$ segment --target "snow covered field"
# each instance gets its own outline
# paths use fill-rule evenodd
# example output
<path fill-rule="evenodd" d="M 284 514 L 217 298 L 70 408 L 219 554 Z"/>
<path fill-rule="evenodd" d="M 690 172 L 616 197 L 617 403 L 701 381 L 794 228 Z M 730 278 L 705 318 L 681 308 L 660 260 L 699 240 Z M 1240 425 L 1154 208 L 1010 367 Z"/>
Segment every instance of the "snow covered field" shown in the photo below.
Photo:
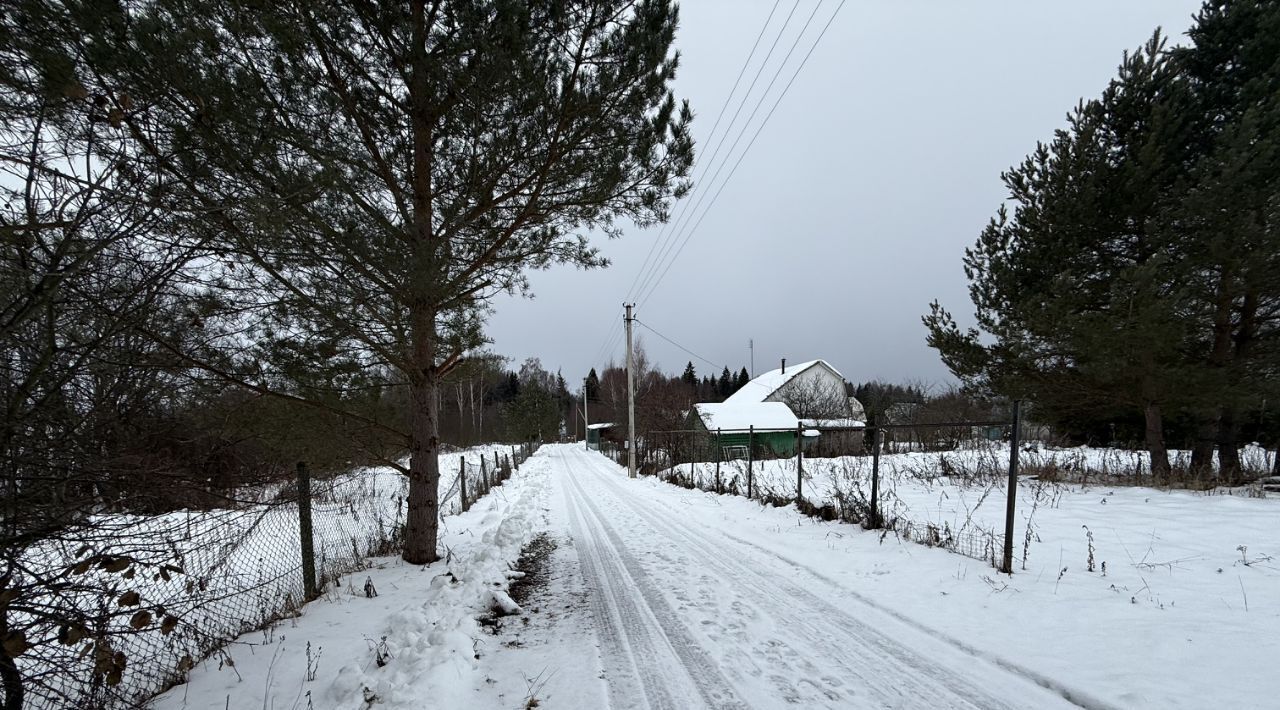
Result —
<path fill-rule="evenodd" d="M 651 478 L 627 479 L 624 469 L 579 447 L 545 446 L 514 478 L 469 513 L 447 520 L 448 561 L 422 568 L 387 559 L 369 573 L 380 596 L 363 597 L 364 572 L 271 631 L 246 635 L 229 648 L 239 674 L 211 659 L 191 673 L 191 682 L 162 696 L 154 707 L 416 708 L 427 702 L 445 707 L 518 708 L 534 697 L 542 708 L 820 707 L 825 708 L 1047 707 L 1128 708 L 1274 707 L 1280 683 L 1272 667 L 1280 652 L 1279 500 L 1136 488 L 1061 486 L 1037 507 L 1026 569 L 1004 577 L 980 561 L 895 539 L 851 525 L 820 520 L 734 496 L 682 489 Z M 523 544 L 544 532 L 555 546 L 541 590 L 497 637 L 474 620 L 509 583 L 508 569 Z M 957 520 L 947 508 L 957 492 L 939 483 L 924 497 L 941 520 Z"/>
<path fill-rule="evenodd" d="M 981 559 L 998 560 L 1003 544 L 1009 453 L 1007 444 L 994 444 L 948 452 L 886 454 L 880 457 L 879 509 L 881 518 L 898 535 Z M 1147 491 L 1137 496 L 1149 501 L 1152 489 L 1106 486 L 1122 479 L 1128 484 L 1149 478 L 1147 458 L 1143 452 L 1083 447 L 1055 449 L 1034 446 L 1022 448 L 1015 539 L 1015 554 L 1019 559 L 1045 553 L 1040 535 L 1045 524 L 1057 530 L 1074 524 L 1080 544 L 1087 542 L 1089 525 L 1108 525 L 1123 515 L 1142 520 L 1145 513 L 1124 507 L 1130 490 Z M 806 503 L 817 508 L 826 506 L 846 519 L 866 520 L 871 491 L 872 459 L 868 455 L 833 458 L 807 458 L 803 460 L 801 490 Z M 683 464 L 660 472 L 658 476 L 713 491 L 718 480 L 722 489 L 744 494 L 747 488 L 747 462 L 738 460 L 719 463 Z M 774 501 L 795 501 L 797 483 L 795 458 L 754 461 L 751 473 L 754 496 Z M 1195 499 L 1206 497 L 1263 497 L 1260 485 L 1180 493 Z M 1120 503 L 1121 512 L 1100 516 L 1078 510 L 1076 493 L 1087 498 L 1097 492 L 1095 503 Z M 1254 470 L 1270 470 L 1272 452 L 1252 445 L 1243 451 L 1243 461 Z M 1203 512 L 1211 515 L 1220 506 L 1228 510 L 1233 503 L 1207 504 Z"/>

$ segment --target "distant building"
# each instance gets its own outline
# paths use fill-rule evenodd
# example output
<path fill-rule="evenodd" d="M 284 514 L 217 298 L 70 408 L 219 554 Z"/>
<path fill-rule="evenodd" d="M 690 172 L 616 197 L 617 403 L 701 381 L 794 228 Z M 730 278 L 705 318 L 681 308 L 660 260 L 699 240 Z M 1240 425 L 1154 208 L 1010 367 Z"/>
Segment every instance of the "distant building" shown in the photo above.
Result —
<path fill-rule="evenodd" d="M 770 436 L 757 440 L 757 446 L 764 440 L 777 455 L 794 454 L 796 427 L 805 426 L 803 444 L 807 450 L 816 448 L 825 452 L 861 448 L 865 415 L 863 407 L 857 399 L 847 395 L 844 376 L 827 362 L 819 359 L 788 366 L 784 359 L 780 367 L 757 376 L 720 404 L 695 404 L 696 425 L 711 431 L 754 427 L 756 432 L 771 432 Z M 789 416 L 784 425 L 783 409 Z M 726 426 L 726 421 L 733 421 L 734 427 Z M 781 434 L 781 430 L 789 430 L 789 436 Z M 782 405 L 781 408 L 762 405 Z"/>
<path fill-rule="evenodd" d="M 616 426 L 616 423 L 595 423 L 587 425 L 587 446 L 591 449 L 599 450 L 602 435 L 608 430 Z"/>

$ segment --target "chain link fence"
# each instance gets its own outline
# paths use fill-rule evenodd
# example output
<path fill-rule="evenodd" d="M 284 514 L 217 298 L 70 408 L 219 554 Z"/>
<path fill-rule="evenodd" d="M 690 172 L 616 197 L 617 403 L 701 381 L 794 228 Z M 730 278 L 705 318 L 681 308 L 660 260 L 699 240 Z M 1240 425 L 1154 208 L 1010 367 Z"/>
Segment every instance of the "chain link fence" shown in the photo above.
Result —
<path fill-rule="evenodd" d="M 151 516 L 100 516 L 79 528 L 32 546 L 22 560 L 13 561 L 9 571 L 61 569 L 74 586 L 49 587 L 49 597 L 33 601 L 49 608 L 28 610 L 44 619 L 57 604 L 102 608 L 97 628 L 79 628 L 53 622 L 34 626 L 26 649 L 17 659 L 25 693 L 26 709 L 78 708 L 111 710 L 141 706 L 158 692 L 183 681 L 194 664 L 211 655 L 234 672 L 234 661 L 221 650 L 236 637 L 298 614 L 303 603 L 325 589 L 353 583 L 351 577 L 368 566 L 370 558 L 397 553 L 401 547 L 409 481 L 395 469 L 372 467 L 323 478 L 295 480 L 242 494 L 242 500 L 224 509 L 176 512 Z M 493 445 L 441 454 L 440 508 L 443 516 L 461 513 L 505 480 L 537 449 L 536 443 L 515 446 Z M 19 622 L 23 609 L 11 607 L 8 619 Z M 308 537 L 312 553 L 303 555 Z"/>

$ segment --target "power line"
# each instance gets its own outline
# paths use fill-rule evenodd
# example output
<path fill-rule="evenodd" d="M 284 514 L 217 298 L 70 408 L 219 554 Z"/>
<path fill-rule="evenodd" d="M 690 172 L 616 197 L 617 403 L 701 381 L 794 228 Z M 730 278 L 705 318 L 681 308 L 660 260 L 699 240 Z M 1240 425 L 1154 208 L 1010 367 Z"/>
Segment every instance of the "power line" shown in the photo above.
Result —
<path fill-rule="evenodd" d="M 638 319 L 632 319 L 637 323 L 664 340 L 685 352 L 695 358 L 712 366 L 713 368 L 720 367 L 727 369 L 727 365 L 719 365 L 697 354 L 654 329 Z"/>
<path fill-rule="evenodd" d="M 672 227 L 683 219 L 688 210 L 693 195 L 689 194 L 683 202 L 676 218 L 666 223 L 652 242 L 650 248 L 627 293 L 627 301 L 641 282 L 642 275 L 646 282 L 661 261 L 654 262 L 650 270 L 650 261 L 657 249 L 661 253 L 668 251 L 671 243 L 676 237 Z M 731 131 L 742 108 L 754 89 L 776 46 L 799 5 L 801 0 L 797 0 L 784 20 L 755 74 L 734 115 L 724 132 L 716 142 L 710 159 L 699 165 L 711 166 L 724 143 L 724 137 Z M 717 128 L 741 81 L 756 51 L 781 0 L 776 0 L 754 43 L 736 79 L 733 87 L 724 102 L 708 136 L 708 142 L 715 138 Z M 700 169 L 699 179 L 695 179 L 693 193 L 698 193 L 702 188 L 700 178 L 709 168 Z M 662 248 L 658 249 L 660 243 Z"/>
<path fill-rule="evenodd" d="M 707 184 L 714 184 L 733 154 L 771 90 L 787 64 L 822 5 L 822 0 L 818 0 L 803 26 L 792 42 L 785 56 L 773 74 L 769 83 L 753 107 L 750 114 L 742 126 L 725 156 L 715 168 L 714 172 Z M 682 233 L 692 220 L 698 209 L 706 198 L 707 191 L 701 191 L 695 200 L 689 199 L 693 203 L 692 210 L 684 210 L 681 214 L 683 222 L 678 224 L 660 254 L 658 262 L 639 289 L 639 294 L 644 292 L 649 282 L 661 267 L 661 265 L 672 252 Z M 737 117 L 750 95 L 750 90 L 738 108 L 728 130 L 731 131 L 736 122 Z M 720 144 L 712 156 L 711 163 L 719 153 Z M 757 80 L 764 67 L 763 63 L 757 75 Z M 775 41 L 775 46 L 781 35 L 781 31 Z M 685 212 L 690 213 L 685 218 Z M 773 48 L 771 46 L 770 57 Z M 754 89 L 754 80 L 752 85 Z"/>
<path fill-rule="evenodd" d="M 756 140 L 808 61 L 847 0 L 842 0 L 828 20 L 801 62 L 753 135 L 751 139 L 720 186 L 708 205 L 692 228 L 685 236 L 683 241 L 662 272 L 643 295 L 636 300 L 642 304 L 655 290 L 670 269 L 717 200 L 724 188 L 731 179 Z"/>
<path fill-rule="evenodd" d="M 609 328 L 604 339 L 591 359 L 592 367 L 594 367 L 594 363 L 601 362 L 601 358 L 605 357 L 612 349 L 617 340 L 621 330 L 620 322 L 615 320 L 613 326 Z"/>
<path fill-rule="evenodd" d="M 772 8 L 754 42 L 752 47 L 735 80 L 734 84 L 726 98 L 708 135 L 708 141 L 716 135 L 716 131 L 725 112 L 740 84 L 741 80 L 755 53 L 781 0 L 775 0 Z M 662 238 L 663 234 L 670 226 L 672 222 L 668 222 L 652 242 L 649 250 L 641 266 L 637 271 L 627 293 L 628 300 L 648 265 L 657 245 Z M 755 83 L 754 78 L 752 84 L 748 91 L 748 96 Z M 732 127 L 732 121 L 726 129 L 726 134 Z M 787 20 L 783 25 L 783 31 L 790 18 L 789 14 Z M 767 55 L 761 67 L 769 60 Z M 756 80 L 761 72 L 757 71 Z M 794 13 L 794 5 L 791 12 Z M 773 45 L 776 45 L 776 37 Z M 780 37 L 782 29 L 779 33 Z"/>

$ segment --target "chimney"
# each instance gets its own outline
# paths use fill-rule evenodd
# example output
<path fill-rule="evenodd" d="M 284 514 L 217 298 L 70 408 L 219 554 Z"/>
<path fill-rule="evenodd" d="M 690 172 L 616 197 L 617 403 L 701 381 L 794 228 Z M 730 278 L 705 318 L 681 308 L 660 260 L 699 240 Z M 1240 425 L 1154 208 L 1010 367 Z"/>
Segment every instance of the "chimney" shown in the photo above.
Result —
<path fill-rule="evenodd" d="M 781 362 L 781 374 L 785 374 L 786 368 L 786 359 L 782 357 Z"/>

